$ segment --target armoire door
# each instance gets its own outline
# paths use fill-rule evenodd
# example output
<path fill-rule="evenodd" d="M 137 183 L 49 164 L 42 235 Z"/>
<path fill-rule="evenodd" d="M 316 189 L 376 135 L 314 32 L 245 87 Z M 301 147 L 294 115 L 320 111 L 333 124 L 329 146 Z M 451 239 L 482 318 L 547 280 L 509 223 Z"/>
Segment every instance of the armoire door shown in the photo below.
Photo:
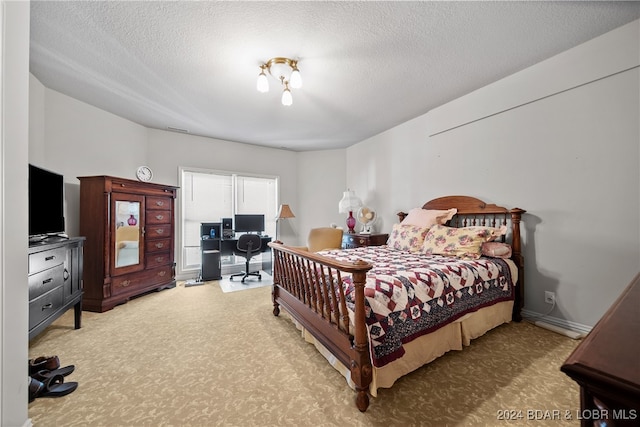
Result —
<path fill-rule="evenodd" d="M 109 243 L 111 247 L 107 253 L 111 253 L 111 275 L 115 276 L 140 271 L 145 268 L 144 259 L 144 229 L 145 223 L 144 206 L 145 196 L 114 192 L 111 199 L 110 232 L 111 239 Z"/>

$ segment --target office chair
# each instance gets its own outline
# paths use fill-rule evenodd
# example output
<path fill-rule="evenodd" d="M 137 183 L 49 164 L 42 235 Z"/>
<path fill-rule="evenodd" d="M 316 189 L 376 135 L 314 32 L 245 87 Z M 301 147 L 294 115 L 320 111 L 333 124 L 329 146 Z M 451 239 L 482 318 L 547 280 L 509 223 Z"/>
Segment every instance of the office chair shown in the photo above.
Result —
<path fill-rule="evenodd" d="M 260 281 L 261 279 L 261 275 L 259 271 L 250 272 L 250 261 L 252 257 L 261 252 L 261 236 L 254 234 L 244 234 L 239 237 L 236 248 L 234 250 L 234 254 L 246 258 L 246 264 L 244 272 L 231 275 L 229 280 L 233 280 L 233 277 L 242 276 L 241 282 L 244 283 L 245 279 L 250 276 L 257 276 Z"/>

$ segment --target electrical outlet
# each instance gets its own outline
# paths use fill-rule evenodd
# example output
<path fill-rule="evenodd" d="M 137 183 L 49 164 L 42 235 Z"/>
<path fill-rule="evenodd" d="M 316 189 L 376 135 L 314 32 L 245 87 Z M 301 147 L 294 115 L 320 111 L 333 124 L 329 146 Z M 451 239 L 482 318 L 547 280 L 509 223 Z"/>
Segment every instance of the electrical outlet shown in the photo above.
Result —
<path fill-rule="evenodd" d="M 554 304 L 555 302 L 555 293 L 550 291 L 545 291 L 544 295 L 545 303 L 550 304 Z"/>

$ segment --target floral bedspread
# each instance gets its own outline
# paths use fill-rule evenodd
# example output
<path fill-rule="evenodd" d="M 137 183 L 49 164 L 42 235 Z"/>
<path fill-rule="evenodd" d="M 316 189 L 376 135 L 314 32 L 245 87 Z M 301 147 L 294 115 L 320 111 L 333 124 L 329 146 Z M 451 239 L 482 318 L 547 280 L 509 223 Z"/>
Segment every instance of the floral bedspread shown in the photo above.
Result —
<path fill-rule="evenodd" d="M 509 265 L 503 259 L 482 257 L 476 260 L 465 260 L 434 255 L 417 254 L 395 250 L 385 246 L 323 251 L 322 255 L 344 261 L 354 261 L 361 259 L 375 265 L 368 273 L 365 289 L 366 319 L 370 340 L 370 347 L 374 366 L 380 367 L 404 355 L 403 344 L 437 329 L 483 307 L 514 298 L 514 289 Z M 353 310 L 355 300 L 349 276 L 342 276 L 347 286 L 347 302 Z"/>

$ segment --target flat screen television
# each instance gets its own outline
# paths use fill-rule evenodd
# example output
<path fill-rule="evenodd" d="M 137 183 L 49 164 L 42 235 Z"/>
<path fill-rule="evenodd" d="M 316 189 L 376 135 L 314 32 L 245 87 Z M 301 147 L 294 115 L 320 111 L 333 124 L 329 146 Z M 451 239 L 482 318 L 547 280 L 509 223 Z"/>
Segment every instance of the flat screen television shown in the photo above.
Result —
<path fill-rule="evenodd" d="M 64 203 L 64 182 L 63 175 L 29 164 L 28 198 L 29 206 L 28 210 L 29 214 L 29 232 L 30 240 L 35 240 L 39 237 L 45 238 L 49 235 L 61 234 L 65 232 Z"/>
<path fill-rule="evenodd" d="M 238 232 L 261 232 L 265 231 L 265 223 L 263 214 L 236 214 L 234 219 L 235 231 Z"/>

